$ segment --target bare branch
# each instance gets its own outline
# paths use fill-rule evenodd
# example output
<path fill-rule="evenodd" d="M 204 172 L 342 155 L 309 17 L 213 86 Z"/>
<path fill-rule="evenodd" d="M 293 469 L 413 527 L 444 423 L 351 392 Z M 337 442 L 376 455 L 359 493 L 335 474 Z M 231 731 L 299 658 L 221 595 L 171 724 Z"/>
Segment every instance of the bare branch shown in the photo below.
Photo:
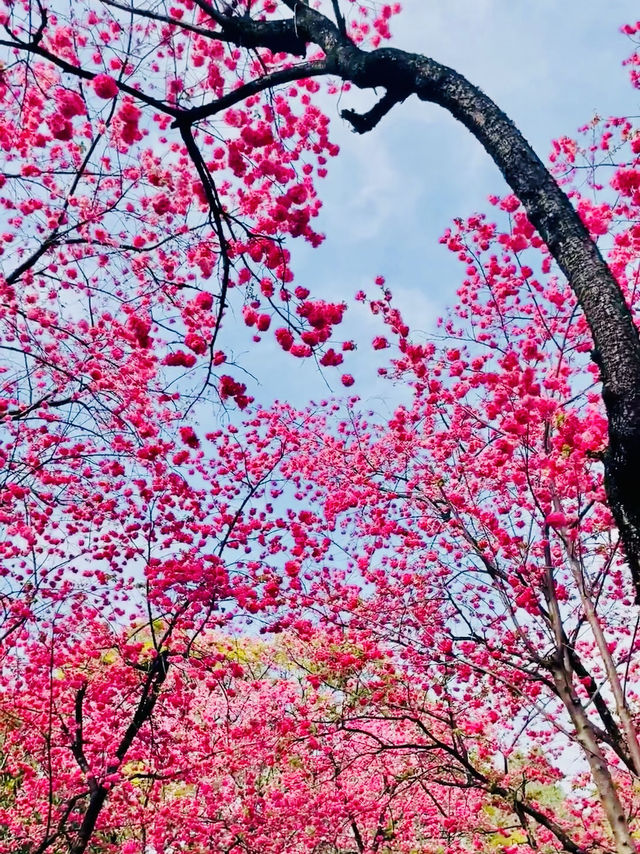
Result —
<path fill-rule="evenodd" d="M 405 100 L 409 93 L 403 94 L 398 94 L 390 89 L 375 106 L 366 113 L 362 114 L 350 109 L 346 109 L 341 112 L 342 118 L 349 122 L 356 133 L 363 134 L 373 129 L 388 112 L 397 104 Z"/>

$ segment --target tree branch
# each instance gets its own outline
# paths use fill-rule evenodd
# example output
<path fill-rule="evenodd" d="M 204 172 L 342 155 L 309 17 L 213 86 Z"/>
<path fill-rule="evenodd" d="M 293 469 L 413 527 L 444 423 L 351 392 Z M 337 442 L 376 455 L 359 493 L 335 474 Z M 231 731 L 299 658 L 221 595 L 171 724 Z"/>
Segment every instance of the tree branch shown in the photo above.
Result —
<path fill-rule="evenodd" d="M 154 709 L 162 686 L 166 678 L 169 665 L 167 652 L 161 652 L 152 662 L 143 685 L 141 696 L 132 719 L 126 730 L 115 752 L 119 764 L 107 766 L 107 774 L 114 773 L 126 755 L 135 738 L 142 727 L 150 718 Z M 79 830 L 74 841 L 70 846 L 70 854 L 84 854 L 94 831 L 97 820 L 108 796 L 108 788 L 103 784 L 97 784 L 93 790 Z"/>
<path fill-rule="evenodd" d="M 346 23 L 345 18 L 341 11 L 339 4 L 339 0 L 332 0 L 332 5 L 338 28 L 342 35 L 346 37 L 347 35 Z"/>
<path fill-rule="evenodd" d="M 206 0 L 195 0 L 197 6 L 210 16 L 212 20 L 220 26 L 224 40 L 231 42 L 240 47 L 252 48 L 263 47 L 268 49 L 275 53 L 287 53 L 297 56 L 304 57 L 306 53 L 306 41 L 298 35 L 296 25 L 293 18 L 283 20 L 257 21 L 247 16 L 230 16 L 221 14 Z M 132 11 L 136 11 L 132 6 Z"/>
<path fill-rule="evenodd" d="M 350 123 L 356 133 L 363 134 L 372 130 L 387 113 L 397 104 L 402 102 L 409 94 L 399 93 L 389 89 L 379 102 L 367 112 L 362 114 L 350 109 L 341 110 L 341 117 Z"/>
<path fill-rule="evenodd" d="M 251 81 L 224 95 L 212 102 L 183 111 L 175 120 L 172 125 L 173 128 L 186 126 L 216 114 L 258 93 L 282 84 L 299 80 L 308 77 L 323 75 L 328 72 L 325 60 L 316 60 L 296 65 L 290 68 L 278 70 Z"/>

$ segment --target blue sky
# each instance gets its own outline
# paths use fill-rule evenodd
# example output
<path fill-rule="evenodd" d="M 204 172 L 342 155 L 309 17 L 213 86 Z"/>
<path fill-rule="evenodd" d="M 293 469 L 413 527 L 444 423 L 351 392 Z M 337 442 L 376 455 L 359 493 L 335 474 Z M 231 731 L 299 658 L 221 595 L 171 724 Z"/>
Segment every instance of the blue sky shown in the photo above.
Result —
<path fill-rule="evenodd" d="M 317 251 L 294 242 L 291 246 L 297 280 L 325 298 L 350 298 L 361 286 L 371 290 L 375 276 L 382 273 L 414 327 L 427 333 L 436 319 L 453 300 L 461 272 L 460 264 L 437 241 L 453 218 L 489 208 L 485 198 L 506 188 L 495 166 L 468 132 L 440 108 L 411 99 L 396 109 L 369 135 L 357 137 L 339 117 L 339 108 L 367 102 L 359 93 L 347 94 L 338 106 L 335 99 L 327 101 L 335 141 L 341 145 L 341 155 L 330 164 L 329 176 L 319 188 L 324 204 L 320 225 L 328 239 Z M 631 42 L 618 31 L 621 25 L 638 17 L 638 4 L 629 0 L 568 0 L 535 0 L 405 0 L 402 15 L 395 19 L 393 45 L 424 53 L 455 68 L 490 95 L 512 118 L 544 159 L 555 136 L 570 135 L 596 113 L 627 115 L 638 113 L 638 93 L 631 88 L 622 61 L 631 51 Z M 299 404 L 328 395 L 326 383 L 310 360 L 296 361 L 278 352 L 267 338 L 252 354 L 238 345 L 239 362 L 258 375 L 262 384 L 255 394 L 263 404 L 276 397 Z M 380 330 L 366 312 L 355 309 L 345 327 L 361 342 L 359 353 L 344 367 L 357 377 L 353 390 L 379 408 L 391 395 L 389 384 L 377 379 L 368 342 Z M 341 369 L 324 371 L 336 395 L 345 393 L 339 381 Z"/>

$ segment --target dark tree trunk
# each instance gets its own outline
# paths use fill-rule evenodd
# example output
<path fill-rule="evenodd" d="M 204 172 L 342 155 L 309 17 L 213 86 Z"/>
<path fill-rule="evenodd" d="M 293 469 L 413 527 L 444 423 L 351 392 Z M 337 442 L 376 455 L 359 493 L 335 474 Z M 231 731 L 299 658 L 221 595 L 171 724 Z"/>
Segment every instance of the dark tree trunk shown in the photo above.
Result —
<path fill-rule="evenodd" d="M 107 773 L 113 773 L 117 770 L 143 725 L 150 720 L 168 671 L 169 661 L 167 652 L 162 652 L 150 663 L 148 673 L 143 684 L 140 698 L 134 714 L 116 750 L 117 765 L 107 767 Z M 88 805 L 78 832 L 69 845 L 69 854 L 84 854 L 94 833 L 97 821 L 108 797 L 108 790 L 103 784 L 97 784 L 92 789 Z"/>

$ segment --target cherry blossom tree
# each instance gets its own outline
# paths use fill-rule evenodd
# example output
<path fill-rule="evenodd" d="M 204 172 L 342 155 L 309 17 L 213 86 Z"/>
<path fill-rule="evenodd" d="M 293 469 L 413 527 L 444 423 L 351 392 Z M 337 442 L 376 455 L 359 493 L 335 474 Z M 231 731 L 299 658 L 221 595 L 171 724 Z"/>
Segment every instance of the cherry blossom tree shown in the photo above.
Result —
<path fill-rule="evenodd" d="M 639 581 L 640 513 L 637 496 L 640 358 L 637 328 L 639 133 L 629 120 L 596 121 L 580 140 L 557 140 L 549 171 L 497 106 L 460 75 L 429 58 L 382 46 L 397 6 L 187 0 L 168 6 L 110 0 L 50 4 L 27 0 L 3 4 L 1 45 L 7 56 L 0 76 L 3 210 L 1 523 L 2 767 L 0 852 L 126 851 L 466 851 L 501 845 L 504 850 L 635 851 L 638 773 L 636 600 Z M 289 251 L 294 237 L 317 245 L 318 186 L 337 150 L 315 96 L 325 76 L 330 94 L 356 87 L 385 89 L 383 99 L 366 114 L 342 113 L 358 133 L 371 130 L 395 104 L 413 95 L 446 108 L 476 136 L 506 177 L 515 195 L 493 201 L 496 217 L 462 220 L 442 239 L 466 267 L 457 306 L 433 341 L 423 341 L 405 324 L 382 280 L 370 306 L 382 325 L 372 347 L 391 358 L 384 372 L 412 396 L 386 422 L 361 412 L 356 400 L 294 409 L 255 407 L 228 334 L 234 309 L 259 340 L 268 333 L 294 358 L 316 358 L 322 369 L 342 369 L 355 342 L 336 339 L 347 304 L 328 302 L 295 282 Z M 244 425 L 211 423 L 212 403 L 247 412 Z M 242 638 L 248 621 L 273 641 Z M 640 58 L 629 59 L 635 85 Z"/>
<path fill-rule="evenodd" d="M 484 812 L 482 799 L 437 781 L 451 764 L 444 750 L 437 756 L 415 748 L 411 722 L 338 723 L 349 704 L 338 699 L 349 692 L 357 670 L 360 696 L 382 680 L 384 657 L 370 642 L 365 648 L 326 633 L 311 644 L 292 640 L 268 644 L 211 635 L 197 644 L 197 655 L 173 667 L 171 700 L 159 707 L 152 738 L 139 740 L 122 766 L 106 783 L 110 791 L 90 847 L 99 851 L 210 850 L 281 851 L 292 847 L 301 851 L 360 851 L 433 849 L 446 840 L 453 850 L 475 838 L 509 839 L 515 830 L 508 809 Z M 47 838 L 42 827 L 42 805 L 46 800 L 46 777 L 36 773 L 45 766 L 43 739 L 40 756 L 32 740 L 30 762 L 15 768 L 13 754 L 24 754 L 17 727 L 6 733 L 7 766 L 20 781 L 8 798 L 3 812 L 9 832 L 6 850 L 32 850 L 36 841 L 52 850 L 65 850 L 65 828 L 74 813 L 78 787 L 78 767 L 70 751 L 61 751 L 57 758 L 55 825 Z M 95 762 L 95 751 L 104 750 L 109 734 L 90 728 L 96 714 L 90 695 L 122 688 L 131 681 L 131 670 L 114 653 L 95 663 L 87 692 L 76 704 L 75 732 L 81 719 L 83 744 L 76 738 L 74 751 L 82 750 Z M 26 723 L 38 722 L 43 711 L 19 702 L 11 708 Z M 375 742 L 404 733 L 407 743 L 404 750 L 380 750 Z M 79 670 L 65 661 L 66 672 L 87 685 L 86 661 Z M 60 675 L 55 686 L 59 701 L 70 687 Z M 482 742 L 470 735 L 466 741 L 470 748 Z M 344 666 L 349 659 L 351 676 L 346 678 Z"/>
<path fill-rule="evenodd" d="M 318 88 L 317 77 L 326 76 L 363 89 L 385 88 L 386 95 L 364 116 L 347 109 L 342 114 L 360 134 L 373 128 L 394 105 L 412 95 L 444 107 L 470 130 L 496 162 L 569 281 L 589 324 L 600 369 L 610 433 L 606 459 L 608 496 L 634 573 L 639 574 L 640 511 L 634 486 L 640 435 L 640 342 L 621 290 L 565 195 L 518 130 L 489 98 L 456 72 L 429 58 L 378 45 L 390 36 L 389 22 L 400 6 L 342 8 L 339 2 L 311 4 L 292 0 L 219 4 L 196 0 L 164 9 L 115 1 L 74 4 L 67 13 L 29 0 L 6 7 L 4 46 L 12 52 L 16 70 L 4 95 L 18 113 L 8 113 L 5 133 L 21 135 L 13 157 L 41 153 L 45 174 L 13 175 L 28 194 L 20 214 L 46 213 L 30 252 L 21 248 L 19 264 L 7 276 L 9 286 L 32 276 L 36 265 L 65 246 L 61 260 L 72 267 L 102 244 L 122 257 L 138 254 L 138 275 L 155 287 L 170 279 L 171 288 L 182 285 L 179 269 L 185 257 L 206 276 L 219 267 L 220 289 L 209 325 L 185 335 L 187 350 L 166 354 L 170 364 L 187 366 L 200 354 L 215 362 L 215 340 L 231 288 L 258 278 L 262 295 L 285 321 L 294 316 L 299 328 L 278 327 L 278 341 L 297 356 L 308 356 L 327 339 L 342 310 L 306 303 L 306 294 L 292 301 L 288 255 L 281 242 L 286 234 L 319 241 L 309 222 L 317 208 L 309 162 L 299 176 L 294 166 L 305 152 L 319 159 L 317 175 L 323 175 L 326 156 L 338 153 L 327 139 L 327 120 L 308 97 Z M 172 156 L 171 177 L 158 167 L 159 146 L 145 147 L 147 113 L 161 135 L 159 142 Z M 270 314 L 248 307 L 249 322 L 266 332 Z M 144 344 L 147 321 L 143 307 L 129 318 Z M 216 116 L 236 132 L 225 139 L 216 128 Z M 222 393 L 243 398 L 242 389 L 227 381 Z M 147 227 L 133 229 L 143 210 L 152 216 Z M 32 199 L 34 182 L 45 192 L 42 199 Z M 118 228 L 109 226 L 114 213 L 124 217 Z M 322 357 L 330 365 L 338 359 L 330 349 Z M 147 261 L 156 247 L 159 267 Z M 276 88 L 293 83 L 285 98 Z M 50 171 L 67 179 L 55 186 Z M 123 156 L 131 157 L 129 168 L 121 168 Z M 43 90 L 53 89 L 54 100 L 46 99 Z"/>

